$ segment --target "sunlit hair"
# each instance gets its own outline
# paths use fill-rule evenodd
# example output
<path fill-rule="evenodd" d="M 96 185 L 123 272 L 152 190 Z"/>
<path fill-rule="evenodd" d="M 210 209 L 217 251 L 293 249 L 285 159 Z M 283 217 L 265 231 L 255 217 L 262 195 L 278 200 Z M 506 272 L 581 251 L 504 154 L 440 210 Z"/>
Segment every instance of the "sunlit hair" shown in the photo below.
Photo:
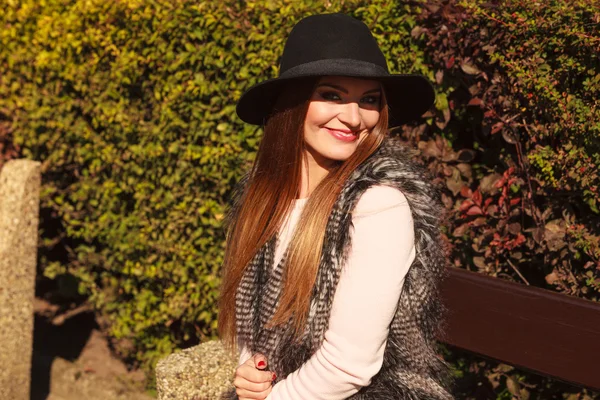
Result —
<path fill-rule="evenodd" d="M 231 347 L 235 346 L 236 334 L 235 305 L 236 292 L 245 268 L 262 246 L 278 232 L 298 195 L 301 182 L 301 168 L 306 156 L 304 137 L 304 122 L 312 94 L 319 78 L 290 82 L 278 99 L 273 112 L 264 126 L 264 133 L 239 210 L 230 225 L 227 237 L 219 311 L 219 332 L 222 340 Z M 371 132 L 364 137 L 353 154 L 346 160 L 337 164 L 319 184 L 309 197 L 289 246 L 282 294 L 275 314 L 269 325 L 283 324 L 291 319 L 297 336 L 301 334 L 305 326 L 313 287 L 316 279 L 328 218 L 344 183 L 353 171 L 380 146 L 388 130 L 388 108 L 383 90 L 380 102 L 380 118 Z"/>

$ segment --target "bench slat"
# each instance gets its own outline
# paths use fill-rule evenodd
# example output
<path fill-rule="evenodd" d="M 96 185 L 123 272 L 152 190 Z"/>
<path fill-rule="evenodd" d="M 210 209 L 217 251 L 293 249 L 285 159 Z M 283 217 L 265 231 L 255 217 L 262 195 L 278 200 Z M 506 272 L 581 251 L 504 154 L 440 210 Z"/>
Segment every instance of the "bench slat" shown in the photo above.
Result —
<path fill-rule="evenodd" d="M 449 275 L 442 288 L 442 296 L 449 311 L 445 336 L 439 340 L 451 345 L 522 368 L 596 390 L 600 390 L 600 304 L 547 290 L 507 281 L 456 268 L 449 268 Z"/>

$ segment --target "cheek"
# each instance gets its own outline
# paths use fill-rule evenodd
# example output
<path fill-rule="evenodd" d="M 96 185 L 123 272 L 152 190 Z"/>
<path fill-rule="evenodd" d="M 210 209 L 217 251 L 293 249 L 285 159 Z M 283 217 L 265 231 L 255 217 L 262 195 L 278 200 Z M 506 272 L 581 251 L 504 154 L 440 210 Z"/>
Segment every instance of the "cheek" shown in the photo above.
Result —
<path fill-rule="evenodd" d="M 380 112 L 377 110 L 365 110 L 362 115 L 362 116 L 366 129 L 370 130 L 373 129 L 379 120 L 380 116 Z"/>
<path fill-rule="evenodd" d="M 323 102 L 310 102 L 305 120 L 305 126 L 309 128 L 316 129 L 320 126 L 325 124 L 331 120 L 334 114 L 331 109 L 333 108 L 329 105 Z"/>

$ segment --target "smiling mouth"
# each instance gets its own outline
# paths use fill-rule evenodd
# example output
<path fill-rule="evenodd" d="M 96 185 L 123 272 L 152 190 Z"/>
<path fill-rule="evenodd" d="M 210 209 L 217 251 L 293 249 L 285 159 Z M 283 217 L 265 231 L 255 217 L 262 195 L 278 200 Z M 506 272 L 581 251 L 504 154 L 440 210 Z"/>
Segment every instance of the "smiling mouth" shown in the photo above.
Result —
<path fill-rule="evenodd" d="M 359 131 L 354 131 L 346 129 L 337 129 L 326 127 L 324 128 L 332 132 L 339 133 L 345 135 L 358 135 Z"/>
<path fill-rule="evenodd" d="M 326 127 L 324 128 L 333 136 L 338 139 L 346 142 L 350 142 L 355 140 L 359 138 L 359 133 L 358 131 L 346 130 L 334 129 Z"/>

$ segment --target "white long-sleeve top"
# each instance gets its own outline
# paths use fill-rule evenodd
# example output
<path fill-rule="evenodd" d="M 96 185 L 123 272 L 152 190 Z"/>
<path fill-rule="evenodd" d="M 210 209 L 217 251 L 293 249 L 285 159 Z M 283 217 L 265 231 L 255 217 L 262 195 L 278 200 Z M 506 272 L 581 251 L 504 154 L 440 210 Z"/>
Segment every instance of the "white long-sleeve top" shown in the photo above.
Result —
<path fill-rule="evenodd" d="M 337 400 L 345 399 L 371 383 L 371 379 L 381 368 L 390 324 L 395 313 L 406 274 L 415 257 L 413 220 L 406 198 L 399 190 L 385 186 L 375 186 L 368 189 L 360 198 L 353 214 L 352 246 L 346 264 L 342 270 L 332 306 L 328 329 L 325 334 L 323 344 L 300 368 L 275 385 L 266 400 L 296 400 L 300 399 L 323 400 Z M 281 261 L 307 199 L 298 199 L 279 233 L 278 245 L 275 252 L 275 265 Z M 240 365 L 252 355 L 244 348 L 240 355 Z"/>

